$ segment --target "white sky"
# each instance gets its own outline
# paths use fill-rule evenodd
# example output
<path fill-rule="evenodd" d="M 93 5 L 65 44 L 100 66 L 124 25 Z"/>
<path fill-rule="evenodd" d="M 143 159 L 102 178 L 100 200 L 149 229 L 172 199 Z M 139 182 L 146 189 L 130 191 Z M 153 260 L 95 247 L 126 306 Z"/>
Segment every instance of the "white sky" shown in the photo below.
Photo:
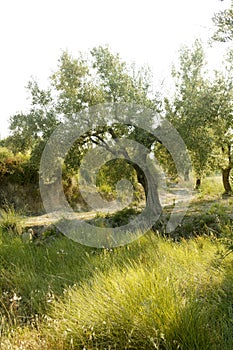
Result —
<path fill-rule="evenodd" d="M 0 131 L 1 137 L 6 137 L 9 117 L 16 112 L 26 110 L 28 104 L 25 86 L 33 75 L 42 85 L 46 87 L 46 79 L 56 67 L 57 62 L 62 50 L 66 49 L 75 55 L 80 51 L 87 51 L 95 46 L 108 44 L 113 51 L 118 52 L 125 61 L 134 61 L 138 64 L 149 64 L 153 70 L 155 82 L 160 83 L 162 79 L 170 75 L 171 65 L 177 58 L 179 48 L 183 44 L 192 44 L 197 37 L 201 37 L 205 42 L 210 38 L 212 31 L 212 17 L 214 13 L 230 6 L 230 0 L 219 1 L 218 0 L 126 0 L 28 0 L 1 0 L 0 5 L 0 28 L 1 38 L 0 45 L 1 49 L 0 62 Z M 209 51 L 209 56 L 212 66 L 220 64 L 223 57 L 224 44 L 216 44 L 214 48 Z"/>

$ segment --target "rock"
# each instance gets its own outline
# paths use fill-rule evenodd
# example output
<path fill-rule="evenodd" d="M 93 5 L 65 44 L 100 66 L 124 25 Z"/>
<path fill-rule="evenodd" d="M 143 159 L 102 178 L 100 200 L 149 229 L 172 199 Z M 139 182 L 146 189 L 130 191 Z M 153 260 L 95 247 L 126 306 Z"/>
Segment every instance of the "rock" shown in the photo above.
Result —
<path fill-rule="evenodd" d="M 32 228 L 29 228 L 27 231 L 23 232 L 22 237 L 21 235 L 23 242 L 28 243 L 32 242 L 33 238 L 34 232 Z"/>

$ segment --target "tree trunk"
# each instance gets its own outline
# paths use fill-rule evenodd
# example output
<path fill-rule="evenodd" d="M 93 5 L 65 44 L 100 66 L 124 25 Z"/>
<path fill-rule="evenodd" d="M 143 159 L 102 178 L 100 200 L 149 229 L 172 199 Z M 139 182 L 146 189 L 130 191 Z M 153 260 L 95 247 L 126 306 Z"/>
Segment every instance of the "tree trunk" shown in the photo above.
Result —
<path fill-rule="evenodd" d="M 121 149 L 122 154 L 124 155 L 125 159 L 128 163 L 132 165 L 136 172 L 138 181 L 143 187 L 145 193 L 146 201 L 146 206 L 145 210 L 150 222 L 154 219 L 154 224 L 160 215 L 162 211 L 162 207 L 160 203 L 158 191 L 158 176 L 155 170 L 152 165 L 152 171 L 147 163 L 149 153 L 140 154 L 139 159 L 139 164 L 143 164 L 142 168 L 137 162 L 132 161 L 128 153 L 125 149 Z"/>
<path fill-rule="evenodd" d="M 230 183 L 230 175 L 231 167 L 227 167 L 229 168 L 222 169 L 222 178 L 223 184 L 225 191 L 226 194 L 230 193 L 231 191 L 232 193 L 232 189 Z"/>
<path fill-rule="evenodd" d="M 198 190 L 200 188 L 201 184 L 201 179 L 199 178 L 197 178 L 196 181 L 195 189 Z"/>
<path fill-rule="evenodd" d="M 144 171 L 136 164 L 132 164 L 137 174 L 138 182 L 143 186 L 145 194 L 146 200 L 146 207 L 149 211 L 149 212 L 155 216 L 155 220 L 161 213 L 162 209 L 159 198 L 158 189 L 158 183 L 157 174 L 152 174 L 148 167 L 147 167 L 146 171 Z"/>

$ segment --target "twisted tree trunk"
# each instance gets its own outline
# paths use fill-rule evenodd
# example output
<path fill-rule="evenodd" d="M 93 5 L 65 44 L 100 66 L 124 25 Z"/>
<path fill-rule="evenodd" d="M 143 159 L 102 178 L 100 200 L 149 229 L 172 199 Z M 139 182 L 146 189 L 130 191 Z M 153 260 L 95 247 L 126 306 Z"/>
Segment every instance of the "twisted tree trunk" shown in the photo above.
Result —
<path fill-rule="evenodd" d="M 137 164 L 133 164 L 133 166 L 137 174 L 137 177 L 138 181 L 143 187 L 145 193 L 146 201 L 146 208 L 149 209 L 150 213 L 157 217 L 161 214 L 162 208 L 160 202 L 158 191 L 158 180 L 157 175 L 156 173 L 152 173 L 148 167 L 147 166 L 146 171 L 143 171 Z"/>

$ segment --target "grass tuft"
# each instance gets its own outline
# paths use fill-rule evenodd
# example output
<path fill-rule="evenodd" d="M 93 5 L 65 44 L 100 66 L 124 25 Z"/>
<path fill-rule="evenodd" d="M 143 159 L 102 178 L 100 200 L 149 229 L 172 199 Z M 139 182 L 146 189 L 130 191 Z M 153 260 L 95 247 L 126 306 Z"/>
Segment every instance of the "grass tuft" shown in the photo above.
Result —
<path fill-rule="evenodd" d="M 15 210 L 13 206 L 7 206 L 6 208 L 2 209 L 0 209 L 0 227 L 2 232 L 5 233 L 20 235 L 22 232 L 22 217 L 20 213 Z"/>

